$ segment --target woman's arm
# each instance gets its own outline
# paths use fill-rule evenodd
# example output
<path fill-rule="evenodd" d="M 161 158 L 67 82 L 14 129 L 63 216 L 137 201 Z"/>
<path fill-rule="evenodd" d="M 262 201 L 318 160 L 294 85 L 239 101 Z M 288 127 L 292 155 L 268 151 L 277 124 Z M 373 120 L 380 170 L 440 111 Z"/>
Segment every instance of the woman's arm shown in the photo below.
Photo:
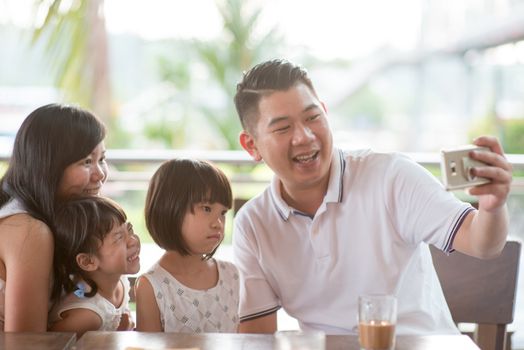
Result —
<path fill-rule="evenodd" d="M 137 279 L 135 286 L 136 303 L 137 317 L 137 325 L 136 330 L 139 331 L 159 332 L 163 331 L 160 316 L 160 312 L 156 300 L 153 289 L 148 279 L 142 276 Z"/>
<path fill-rule="evenodd" d="M 5 314 L 4 332 L 20 332 L 24 331 L 45 332 L 47 328 L 47 321 L 52 271 L 52 265 L 54 245 L 53 236 L 49 228 L 44 223 L 25 214 L 18 214 L 3 220 L 0 230 L 9 230 L 8 234 L 2 234 L 2 256 L 6 269 Z"/>

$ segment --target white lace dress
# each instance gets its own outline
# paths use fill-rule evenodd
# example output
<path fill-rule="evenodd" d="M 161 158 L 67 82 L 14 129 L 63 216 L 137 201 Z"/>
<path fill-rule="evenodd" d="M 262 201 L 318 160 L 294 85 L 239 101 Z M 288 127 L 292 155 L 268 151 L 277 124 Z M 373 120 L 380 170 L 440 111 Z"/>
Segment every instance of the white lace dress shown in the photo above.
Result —
<path fill-rule="evenodd" d="M 92 297 L 88 298 L 78 293 L 71 293 L 65 296 L 52 310 L 50 314 L 50 323 L 52 324 L 62 319 L 61 314 L 68 310 L 81 308 L 90 310 L 96 313 L 102 320 L 102 324 L 99 330 L 102 331 L 116 331 L 120 323 L 122 315 L 125 313 L 129 313 L 129 293 L 130 287 L 129 282 L 126 276 L 122 276 L 121 281 L 124 287 L 124 298 L 120 306 L 116 307 L 109 301 L 103 297 L 98 293 Z M 89 287 L 84 283 L 82 283 L 84 290 L 88 291 Z"/>
<path fill-rule="evenodd" d="M 197 290 L 189 288 L 182 284 L 157 263 L 144 275 L 152 285 L 161 317 L 161 322 L 164 332 L 174 332 L 191 333 L 212 332 L 233 333 L 237 332 L 238 323 L 239 287 L 239 277 L 237 267 L 229 262 L 217 260 L 219 279 L 215 286 L 207 290 Z"/>

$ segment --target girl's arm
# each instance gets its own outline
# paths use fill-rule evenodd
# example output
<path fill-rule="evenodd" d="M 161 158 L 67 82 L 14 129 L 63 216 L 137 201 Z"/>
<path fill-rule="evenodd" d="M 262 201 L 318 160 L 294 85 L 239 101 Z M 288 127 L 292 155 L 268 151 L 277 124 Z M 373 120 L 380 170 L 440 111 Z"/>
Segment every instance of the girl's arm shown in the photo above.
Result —
<path fill-rule="evenodd" d="M 81 337 L 85 332 L 90 331 L 95 331 L 100 329 L 102 322 L 100 316 L 93 311 L 88 309 L 79 308 L 77 309 L 73 309 L 62 312 L 61 315 L 62 319 L 52 324 L 49 330 L 57 332 L 77 332 L 77 337 Z"/>
<path fill-rule="evenodd" d="M 160 312 L 156 300 L 153 289 L 148 279 L 142 276 L 137 279 L 135 286 L 136 305 L 137 315 L 137 324 L 136 331 L 160 332 L 163 331 L 160 316 Z"/>
<path fill-rule="evenodd" d="M 47 318 L 48 314 L 54 245 L 53 236 L 49 228 L 44 223 L 25 214 L 19 214 L 6 219 L 2 224 L 2 230 L 10 230 L 9 235 L 3 235 L 1 252 L 6 269 L 5 314 L 4 332 L 20 332 L 24 331 L 43 332 L 47 331 Z"/>

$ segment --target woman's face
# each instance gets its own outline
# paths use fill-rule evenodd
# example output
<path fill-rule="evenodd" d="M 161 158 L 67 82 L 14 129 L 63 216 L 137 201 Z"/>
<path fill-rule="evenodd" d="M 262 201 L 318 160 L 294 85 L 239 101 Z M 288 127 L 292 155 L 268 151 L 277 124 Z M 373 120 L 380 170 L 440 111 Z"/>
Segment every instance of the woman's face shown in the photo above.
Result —
<path fill-rule="evenodd" d="M 57 195 L 62 198 L 65 198 L 77 195 L 99 195 L 101 188 L 107 177 L 107 166 L 105 158 L 105 147 L 103 141 L 95 147 L 91 153 L 84 158 L 66 167 L 63 174 L 58 187 Z"/>

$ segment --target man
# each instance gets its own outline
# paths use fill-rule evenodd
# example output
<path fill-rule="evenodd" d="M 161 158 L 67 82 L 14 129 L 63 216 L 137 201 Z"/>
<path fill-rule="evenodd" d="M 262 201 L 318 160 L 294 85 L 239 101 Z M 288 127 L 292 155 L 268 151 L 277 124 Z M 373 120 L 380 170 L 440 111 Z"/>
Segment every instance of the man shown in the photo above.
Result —
<path fill-rule="evenodd" d="M 235 103 L 243 128 L 240 138 L 241 146 L 257 161 L 264 161 L 276 174 L 266 191 L 246 203 L 235 218 L 233 241 L 236 262 L 241 274 L 240 332 L 270 333 L 277 330 L 276 311 L 281 307 L 298 320 L 302 329 L 319 329 L 332 334 L 353 332 L 356 327 L 357 304 L 358 296 L 364 294 L 394 294 L 398 299 L 398 333 L 457 333 L 453 323 L 432 263 L 428 243 L 448 253 L 456 250 L 482 259 L 497 256 L 504 247 L 508 226 L 508 217 L 505 202 L 510 190 L 511 168 L 496 137 L 480 137 L 473 142 L 477 145 L 489 147 L 493 152 L 471 152 L 470 157 L 491 165 L 473 168 L 473 175 L 489 178 L 492 183 L 470 189 L 470 194 L 478 196 L 479 211 L 456 199 L 425 169 L 400 154 L 375 153 L 369 150 L 344 152 L 333 147 L 325 106 L 319 99 L 305 70 L 285 60 L 272 60 L 258 65 L 247 72 L 237 87 Z"/>

